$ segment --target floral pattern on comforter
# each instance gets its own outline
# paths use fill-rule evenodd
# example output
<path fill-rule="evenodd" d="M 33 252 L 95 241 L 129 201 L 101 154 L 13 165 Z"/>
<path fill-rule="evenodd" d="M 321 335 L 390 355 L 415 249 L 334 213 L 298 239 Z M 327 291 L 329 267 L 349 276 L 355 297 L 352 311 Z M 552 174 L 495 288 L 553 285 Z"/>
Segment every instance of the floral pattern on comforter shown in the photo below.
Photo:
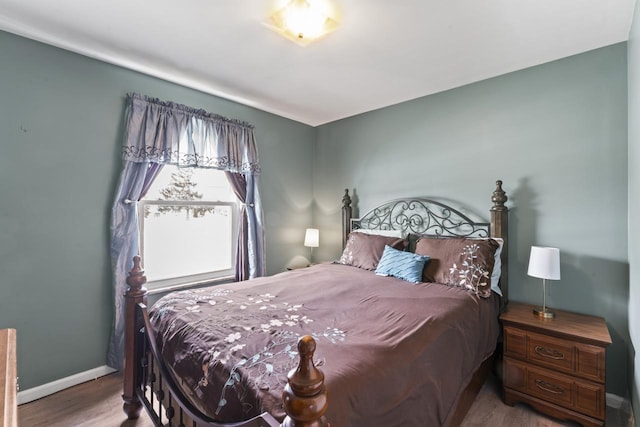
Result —
<path fill-rule="evenodd" d="M 367 425 L 404 426 L 446 425 L 459 395 L 480 363 L 495 349 L 498 331 L 496 299 L 481 299 L 468 291 L 436 284 L 421 283 L 415 285 L 395 278 L 376 276 L 373 272 L 338 264 L 320 264 L 312 267 L 239 283 L 172 293 L 160 299 L 150 310 L 151 321 L 164 362 L 179 380 L 179 386 L 197 408 L 218 421 L 240 421 L 267 411 L 280 421 L 285 417 L 281 399 L 287 373 L 298 364 L 296 342 L 304 334 L 315 336 L 317 347 L 314 360 L 324 373 L 329 396 L 328 421 L 338 427 L 359 427 Z"/>
<path fill-rule="evenodd" d="M 201 359 L 198 382 L 186 380 L 187 392 L 201 399 L 209 393 L 219 396 L 216 403 L 208 399 L 208 405 L 200 410 L 216 419 L 226 421 L 237 420 L 237 415 L 226 415 L 226 411 L 234 414 L 240 407 L 244 418 L 249 418 L 261 412 L 261 401 L 251 394 L 251 389 L 263 392 L 275 391 L 277 396 L 268 398 L 276 404 L 286 383 L 287 373 L 298 365 L 297 341 L 302 335 L 295 327 L 312 324 L 314 320 L 305 314 L 304 304 L 295 304 L 283 301 L 271 294 L 236 293 L 233 289 L 220 286 L 206 289 L 189 290 L 172 294 L 158 301 L 152 309 L 150 319 L 157 330 L 162 330 L 161 348 L 165 360 L 169 360 L 173 370 L 178 373 L 183 362 L 195 358 Z M 335 327 L 327 326 L 321 330 L 308 329 L 304 334 L 312 335 L 316 340 L 334 344 L 345 339 L 345 332 Z M 190 340 L 196 335 L 211 344 L 200 348 L 189 347 L 186 352 L 164 344 L 177 341 Z M 316 361 L 317 366 L 322 366 L 323 361 Z M 215 409 L 211 415 L 211 407 Z"/>

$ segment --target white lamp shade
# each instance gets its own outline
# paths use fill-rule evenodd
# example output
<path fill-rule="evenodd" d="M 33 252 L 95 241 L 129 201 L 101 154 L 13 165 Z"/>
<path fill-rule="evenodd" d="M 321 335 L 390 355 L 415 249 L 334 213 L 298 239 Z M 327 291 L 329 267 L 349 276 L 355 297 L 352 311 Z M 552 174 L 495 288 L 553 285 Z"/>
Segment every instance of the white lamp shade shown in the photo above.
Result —
<path fill-rule="evenodd" d="M 304 246 L 309 247 L 318 247 L 319 245 L 319 229 L 307 228 L 305 233 Z"/>
<path fill-rule="evenodd" d="M 558 248 L 532 246 L 531 249 L 528 271 L 528 275 L 533 277 L 554 280 L 560 280 L 560 257 Z"/>

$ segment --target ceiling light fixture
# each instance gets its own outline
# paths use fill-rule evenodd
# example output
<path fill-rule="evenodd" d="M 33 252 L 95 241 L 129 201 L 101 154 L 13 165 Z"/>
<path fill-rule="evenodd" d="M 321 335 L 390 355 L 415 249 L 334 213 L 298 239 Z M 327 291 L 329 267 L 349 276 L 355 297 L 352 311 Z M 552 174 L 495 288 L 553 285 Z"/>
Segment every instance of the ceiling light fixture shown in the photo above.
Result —
<path fill-rule="evenodd" d="M 270 16 L 265 24 L 270 28 L 280 33 L 287 38 L 301 45 L 305 45 L 324 36 L 333 31 L 337 28 L 338 22 L 330 16 L 326 2 L 315 0 L 291 0 L 282 7 L 278 9 Z"/>

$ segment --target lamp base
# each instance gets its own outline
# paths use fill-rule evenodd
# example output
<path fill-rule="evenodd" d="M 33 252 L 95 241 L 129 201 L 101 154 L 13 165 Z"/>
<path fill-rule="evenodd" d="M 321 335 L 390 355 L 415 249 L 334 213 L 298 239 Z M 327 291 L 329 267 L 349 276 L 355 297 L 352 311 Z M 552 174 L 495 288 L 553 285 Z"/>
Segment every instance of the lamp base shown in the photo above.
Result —
<path fill-rule="evenodd" d="M 533 309 L 533 312 L 536 316 L 547 319 L 551 319 L 555 317 L 555 313 L 547 308 L 537 307 Z"/>

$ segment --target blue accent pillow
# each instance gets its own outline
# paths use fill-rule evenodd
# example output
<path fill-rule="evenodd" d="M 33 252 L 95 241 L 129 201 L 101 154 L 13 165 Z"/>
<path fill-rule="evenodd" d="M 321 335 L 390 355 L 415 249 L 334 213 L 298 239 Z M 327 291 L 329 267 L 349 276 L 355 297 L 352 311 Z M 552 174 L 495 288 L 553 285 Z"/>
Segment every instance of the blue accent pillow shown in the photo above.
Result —
<path fill-rule="evenodd" d="M 425 264 L 430 260 L 429 256 L 419 255 L 414 253 L 401 251 L 386 245 L 380 260 L 375 271 L 377 275 L 391 276 L 414 283 L 419 283 L 422 279 L 423 271 Z"/>

